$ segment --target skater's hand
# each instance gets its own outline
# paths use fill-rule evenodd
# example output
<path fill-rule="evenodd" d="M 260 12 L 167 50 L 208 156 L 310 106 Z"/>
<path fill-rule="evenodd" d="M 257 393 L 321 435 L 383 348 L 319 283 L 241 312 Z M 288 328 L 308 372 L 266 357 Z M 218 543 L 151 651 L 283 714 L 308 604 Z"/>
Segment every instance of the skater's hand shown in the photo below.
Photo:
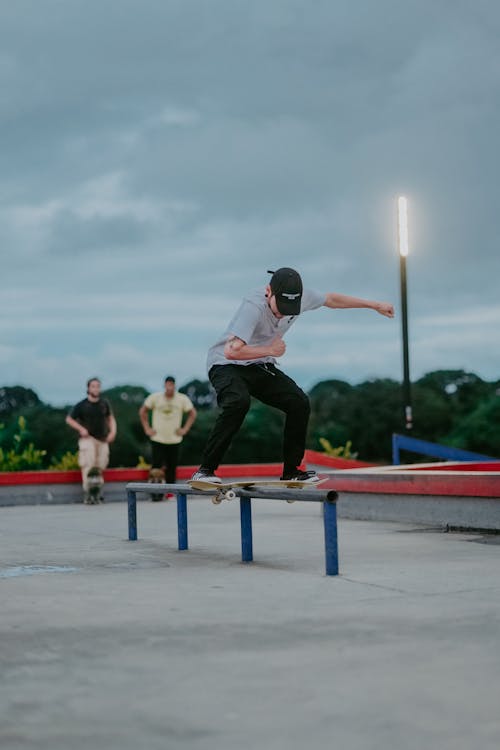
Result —
<path fill-rule="evenodd" d="M 83 427 L 82 427 L 79 432 L 81 438 L 85 438 L 89 437 L 89 433 L 87 429 Z"/>
<path fill-rule="evenodd" d="M 286 346 L 283 340 L 279 335 L 271 343 L 269 349 L 269 354 L 274 357 L 279 357 L 283 355 L 286 350 Z"/>
<path fill-rule="evenodd" d="M 387 302 L 377 302 L 374 308 L 378 313 L 387 317 L 392 318 L 394 317 L 394 309 L 392 304 Z"/>
<path fill-rule="evenodd" d="M 156 430 L 155 430 L 151 427 L 149 426 L 144 428 L 144 431 L 147 436 L 152 437 L 156 435 Z"/>

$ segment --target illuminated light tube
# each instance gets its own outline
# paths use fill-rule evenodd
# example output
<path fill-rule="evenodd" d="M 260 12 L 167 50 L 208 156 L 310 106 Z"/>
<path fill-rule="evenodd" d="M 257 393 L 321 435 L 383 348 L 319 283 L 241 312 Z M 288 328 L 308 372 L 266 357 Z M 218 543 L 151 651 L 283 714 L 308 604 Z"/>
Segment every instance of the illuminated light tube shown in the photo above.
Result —
<path fill-rule="evenodd" d="M 407 199 L 401 195 L 398 199 L 398 228 L 399 250 L 401 257 L 407 257 L 409 252 L 408 239 L 408 228 L 407 205 Z"/>

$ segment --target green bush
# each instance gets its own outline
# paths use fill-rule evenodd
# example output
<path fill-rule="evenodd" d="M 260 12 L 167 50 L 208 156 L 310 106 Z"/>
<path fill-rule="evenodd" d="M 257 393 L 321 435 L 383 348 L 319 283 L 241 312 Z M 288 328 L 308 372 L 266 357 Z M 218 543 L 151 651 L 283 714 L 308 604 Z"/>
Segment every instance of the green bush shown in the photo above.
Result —
<path fill-rule="evenodd" d="M 26 443 L 27 430 L 26 419 L 21 415 L 17 421 L 18 430 L 13 437 L 13 446 L 9 448 L 4 448 L 0 447 L 0 471 L 8 471 L 37 470 L 42 468 L 46 451 L 35 448 L 34 443 Z M 0 438 L 4 430 L 4 426 L 0 424 Z"/>
<path fill-rule="evenodd" d="M 320 436 L 319 441 L 326 455 L 333 457 L 348 459 L 356 459 L 358 455 L 357 453 L 351 451 L 352 445 L 352 441 L 348 440 L 344 446 L 333 447 L 329 440 Z"/>
<path fill-rule="evenodd" d="M 78 458 L 78 451 L 76 452 L 67 451 L 65 454 L 58 459 L 55 458 L 51 460 L 50 469 L 68 471 L 72 470 L 79 469 Z"/>

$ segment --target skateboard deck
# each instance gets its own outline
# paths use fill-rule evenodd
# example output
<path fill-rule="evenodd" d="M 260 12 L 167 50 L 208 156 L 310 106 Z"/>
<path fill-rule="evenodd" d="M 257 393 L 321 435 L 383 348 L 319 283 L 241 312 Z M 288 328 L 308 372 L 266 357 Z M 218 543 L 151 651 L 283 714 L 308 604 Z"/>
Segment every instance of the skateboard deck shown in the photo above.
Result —
<path fill-rule="evenodd" d="M 163 469 L 154 468 L 150 470 L 148 479 L 148 483 L 152 484 L 152 485 L 165 482 L 165 473 Z M 156 493 L 152 490 L 150 497 L 152 502 L 158 502 L 163 501 L 167 496 L 163 493 Z"/>
<path fill-rule="evenodd" d="M 311 483 L 311 482 L 296 480 L 252 480 L 218 483 L 201 480 L 189 480 L 188 483 L 192 488 L 212 493 L 214 496 L 212 502 L 217 505 L 224 499 L 231 500 L 236 497 L 235 488 L 251 488 L 257 486 L 263 487 L 298 488 L 308 487 L 309 488 L 320 485 L 327 480 L 323 479 L 318 482 Z M 286 502 L 294 502 L 292 499 Z"/>
<path fill-rule="evenodd" d="M 102 489 L 104 482 L 102 474 L 102 470 L 98 467 L 93 467 L 88 471 L 87 486 L 84 502 L 87 504 L 99 504 L 103 502 L 102 493 Z"/>

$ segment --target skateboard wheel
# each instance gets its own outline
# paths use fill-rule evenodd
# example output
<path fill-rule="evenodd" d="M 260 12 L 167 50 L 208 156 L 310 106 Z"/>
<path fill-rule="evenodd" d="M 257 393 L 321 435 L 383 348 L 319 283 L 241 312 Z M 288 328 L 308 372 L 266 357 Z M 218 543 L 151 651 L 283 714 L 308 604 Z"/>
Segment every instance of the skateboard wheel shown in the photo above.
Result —
<path fill-rule="evenodd" d="M 212 503 L 216 505 L 220 504 L 222 502 L 222 498 L 219 496 L 214 496 L 212 499 Z"/>
<path fill-rule="evenodd" d="M 225 494 L 225 496 L 228 501 L 232 500 L 236 498 L 236 493 L 233 491 L 235 490 L 228 490 Z"/>

